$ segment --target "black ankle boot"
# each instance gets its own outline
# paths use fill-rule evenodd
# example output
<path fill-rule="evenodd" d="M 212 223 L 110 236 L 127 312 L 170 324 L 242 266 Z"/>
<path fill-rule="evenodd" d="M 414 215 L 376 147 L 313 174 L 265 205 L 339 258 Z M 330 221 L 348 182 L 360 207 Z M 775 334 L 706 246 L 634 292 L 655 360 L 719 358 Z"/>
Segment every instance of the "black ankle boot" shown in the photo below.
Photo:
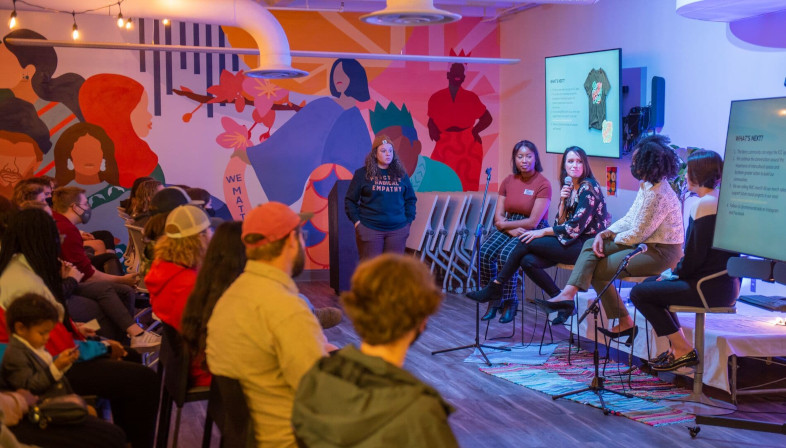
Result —
<path fill-rule="evenodd" d="M 499 303 L 497 302 L 491 302 L 489 304 L 485 315 L 481 317 L 481 320 L 485 321 L 493 319 L 496 315 L 500 308 L 499 307 Z"/>
<path fill-rule="evenodd" d="M 516 316 L 518 308 L 518 302 L 515 300 L 507 300 L 503 306 L 502 315 L 498 322 L 504 324 L 513 321 Z"/>
<path fill-rule="evenodd" d="M 502 284 L 495 283 L 494 281 L 490 281 L 486 287 L 480 290 L 472 292 L 466 294 L 467 297 L 471 299 L 481 303 L 488 302 L 494 300 L 498 300 L 502 294 Z"/>

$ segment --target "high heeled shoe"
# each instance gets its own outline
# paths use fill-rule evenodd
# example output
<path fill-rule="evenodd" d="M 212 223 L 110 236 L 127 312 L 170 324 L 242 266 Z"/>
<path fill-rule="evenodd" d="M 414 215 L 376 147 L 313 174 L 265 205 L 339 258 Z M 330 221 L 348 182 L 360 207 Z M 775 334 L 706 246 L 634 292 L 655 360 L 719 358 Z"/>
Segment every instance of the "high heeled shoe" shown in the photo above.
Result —
<path fill-rule="evenodd" d="M 481 317 L 481 320 L 484 321 L 490 320 L 494 318 L 499 310 L 500 310 L 499 306 L 495 305 L 494 303 L 490 303 L 488 307 L 485 315 Z"/>
<path fill-rule="evenodd" d="M 508 323 L 514 320 L 516 316 L 518 309 L 518 302 L 514 300 L 509 300 L 504 303 L 502 312 L 502 316 L 500 317 L 499 322 L 503 324 Z"/>
<path fill-rule="evenodd" d="M 627 340 L 622 343 L 626 346 L 630 347 L 633 343 L 638 332 L 638 326 L 634 326 L 630 328 L 622 331 L 613 332 L 604 328 L 598 328 L 599 332 L 612 339 L 619 339 L 627 336 Z"/>
<path fill-rule="evenodd" d="M 671 353 L 664 362 L 651 365 L 652 370 L 659 371 L 670 371 L 675 370 L 681 367 L 690 367 L 698 364 L 699 362 L 698 352 L 695 349 L 676 359 Z"/>
<path fill-rule="evenodd" d="M 550 313 L 555 312 L 562 310 L 571 310 L 575 307 L 575 303 L 571 300 L 560 301 L 554 302 L 536 298 L 533 302 Z"/>
<path fill-rule="evenodd" d="M 501 298 L 502 294 L 503 285 L 495 282 L 491 280 L 483 289 L 467 293 L 465 296 L 475 301 L 482 303 L 488 302 L 493 300 L 497 300 Z"/>
<path fill-rule="evenodd" d="M 570 301 L 571 307 L 565 307 L 559 310 L 556 317 L 552 321 L 552 325 L 560 325 L 566 322 L 572 315 L 576 314 L 576 310 L 575 305 L 572 301 Z"/>

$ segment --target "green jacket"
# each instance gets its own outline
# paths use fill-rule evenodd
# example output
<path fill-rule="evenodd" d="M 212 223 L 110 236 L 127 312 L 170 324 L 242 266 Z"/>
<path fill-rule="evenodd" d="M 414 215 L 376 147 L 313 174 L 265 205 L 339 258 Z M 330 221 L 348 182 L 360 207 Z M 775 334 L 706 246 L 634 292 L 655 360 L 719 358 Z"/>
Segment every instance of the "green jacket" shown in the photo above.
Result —
<path fill-rule="evenodd" d="M 366 355 L 350 345 L 317 362 L 301 380 L 295 398 L 292 421 L 296 436 L 309 448 L 348 447 L 459 447 L 446 418 L 454 409 L 443 400 L 435 389 L 423 383 L 408 372 L 379 358 Z"/>

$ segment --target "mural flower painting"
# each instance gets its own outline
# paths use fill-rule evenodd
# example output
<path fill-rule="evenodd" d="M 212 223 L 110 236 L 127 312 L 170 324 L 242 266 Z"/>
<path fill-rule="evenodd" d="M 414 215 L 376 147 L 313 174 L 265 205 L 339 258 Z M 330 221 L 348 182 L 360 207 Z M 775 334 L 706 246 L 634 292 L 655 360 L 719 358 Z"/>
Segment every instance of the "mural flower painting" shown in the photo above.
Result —
<path fill-rule="evenodd" d="M 236 122 L 230 117 L 224 117 L 220 120 L 225 131 L 216 138 L 216 142 L 221 146 L 225 148 L 229 148 L 235 150 L 242 150 L 252 145 L 251 141 L 249 139 L 249 131 L 245 125 L 242 125 Z"/>
<path fill-rule="evenodd" d="M 207 88 L 207 92 L 215 96 L 207 102 L 209 103 L 234 102 L 237 112 L 242 112 L 245 107 L 245 98 L 243 94 L 243 83 L 247 79 L 242 70 L 234 74 L 230 71 L 224 70 L 220 76 L 219 84 L 211 86 Z"/>
<path fill-rule="evenodd" d="M 260 117 L 265 116 L 270 111 L 273 104 L 283 99 L 288 94 L 288 90 L 279 87 L 271 82 L 267 79 L 253 78 L 246 77 L 242 84 L 242 89 L 253 98 L 255 110 Z"/>

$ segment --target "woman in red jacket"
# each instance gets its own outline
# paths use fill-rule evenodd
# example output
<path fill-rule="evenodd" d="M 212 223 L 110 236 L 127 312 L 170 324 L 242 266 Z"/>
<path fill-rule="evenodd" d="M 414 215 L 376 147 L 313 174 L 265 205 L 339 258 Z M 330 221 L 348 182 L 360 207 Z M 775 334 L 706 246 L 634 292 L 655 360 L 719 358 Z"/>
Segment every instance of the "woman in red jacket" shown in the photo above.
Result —
<path fill-rule="evenodd" d="M 155 243 L 154 260 L 148 273 L 145 278 L 145 284 L 149 291 L 152 310 L 161 321 L 173 327 L 180 333 L 182 316 L 189 296 L 194 288 L 196 282 L 198 268 L 202 264 L 211 235 L 209 217 L 201 208 L 191 205 L 184 205 L 176 208 L 168 215 L 165 226 L 165 234 Z M 199 360 L 192 361 L 191 374 L 191 386 L 209 386 L 211 375 L 201 368 Z"/>

